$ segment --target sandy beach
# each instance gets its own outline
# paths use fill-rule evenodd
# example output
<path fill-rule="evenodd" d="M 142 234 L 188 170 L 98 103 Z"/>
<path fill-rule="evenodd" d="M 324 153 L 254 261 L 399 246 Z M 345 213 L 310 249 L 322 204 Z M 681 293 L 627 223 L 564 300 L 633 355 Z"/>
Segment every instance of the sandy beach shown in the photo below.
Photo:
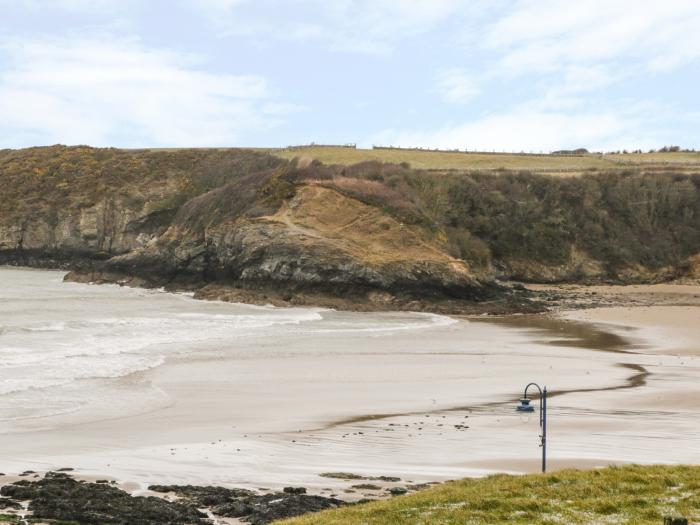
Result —
<path fill-rule="evenodd" d="M 264 488 L 301 485 L 323 494 L 347 489 L 354 482 L 324 477 L 320 473 L 343 471 L 365 476 L 396 476 L 404 482 L 420 483 L 499 472 L 534 472 L 539 468 L 540 454 L 536 417 L 525 422 L 513 411 L 526 383 L 535 381 L 550 388 L 549 468 L 592 467 L 625 462 L 650 463 L 696 463 L 700 457 L 700 424 L 696 416 L 700 401 L 700 348 L 693 343 L 700 335 L 698 306 L 662 306 L 614 307 L 568 311 L 549 316 L 520 316 L 498 319 L 434 319 L 406 328 L 387 318 L 387 330 L 361 329 L 346 320 L 285 333 L 285 337 L 243 338 L 206 352 L 169 355 L 161 365 L 111 380 L 111 398 L 102 402 L 100 414 L 66 414 L 43 421 L 29 420 L 0 435 L 0 471 L 12 476 L 28 469 L 42 471 L 71 466 L 79 476 L 116 478 L 138 493 L 153 483 L 186 483 Z M 141 390 L 157 394 L 156 401 L 141 410 L 122 411 L 119 404 Z M 700 291 L 697 286 L 679 288 L 678 304 Z M 344 494 L 347 499 L 363 497 L 361 490 Z M 378 314 L 353 314 L 376 320 Z"/>

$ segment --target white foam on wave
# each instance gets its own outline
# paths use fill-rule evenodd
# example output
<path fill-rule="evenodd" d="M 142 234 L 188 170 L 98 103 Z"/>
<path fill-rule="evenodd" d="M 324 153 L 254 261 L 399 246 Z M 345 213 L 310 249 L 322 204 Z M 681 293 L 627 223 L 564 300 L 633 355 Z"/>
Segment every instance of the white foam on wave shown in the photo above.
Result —
<path fill-rule="evenodd" d="M 32 332 L 32 331 L 41 332 L 59 332 L 65 330 L 65 322 L 52 322 L 36 326 L 32 326 L 24 328 L 26 330 Z"/>
<path fill-rule="evenodd" d="M 39 323 L 21 326 L 7 325 L 0 327 L 0 334 L 4 333 L 23 332 L 59 332 L 65 330 L 65 322 L 49 322 L 47 323 Z"/>
<path fill-rule="evenodd" d="M 233 352 L 240 357 L 259 355 L 269 347 L 264 341 L 317 334 L 368 333 L 380 335 L 402 331 L 427 329 L 454 324 L 456 320 L 440 315 L 412 313 L 364 314 L 342 312 L 321 308 L 283 308 L 245 305 L 215 301 L 198 301 L 188 295 L 115 286 L 66 285 L 56 278 L 56 272 L 28 272 L 0 269 L 0 315 L 4 323 L 0 330 L 0 418 L 34 418 L 46 414 L 69 414 L 94 409 L 97 384 L 106 392 L 99 402 L 104 406 L 120 401 L 112 395 L 127 376 L 159 367 L 169 359 L 189 356 L 211 358 Z M 163 403 L 162 393 L 150 392 L 147 388 L 135 398 L 144 407 L 155 399 Z"/>
<path fill-rule="evenodd" d="M 327 333 L 391 333 L 404 331 L 421 330 L 433 328 L 450 326 L 459 322 L 458 320 L 450 317 L 436 314 L 422 313 L 413 313 L 421 321 L 415 321 L 412 319 L 407 319 L 397 323 L 390 320 L 385 320 L 373 326 L 358 326 L 358 322 L 350 322 L 345 326 L 326 328 L 316 328 L 306 330 L 306 333 L 322 334 Z"/>
<path fill-rule="evenodd" d="M 185 311 L 167 311 L 138 316 L 122 317 L 88 317 L 83 311 L 78 318 L 40 323 L 30 322 L 5 328 L 0 339 L 0 395 L 62 386 L 70 382 L 88 379 L 114 379 L 154 368 L 163 364 L 168 356 L 196 353 L 203 343 L 232 340 L 260 335 L 262 330 L 268 330 L 277 326 L 297 326 L 303 323 L 323 321 L 322 314 L 313 310 L 300 310 L 271 311 L 267 309 L 231 313 L 194 311 L 189 309 Z M 207 308 L 207 303 L 193 301 L 193 305 Z M 143 296 L 136 301 L 142 306 Z"/>
<path fill-rule="evenodd" d="M 104 354 L 100 355 L 75 354 L 68 356 L 60 356 L 49 359 L 45 359 L 11 367 L 0 383 L 0 395 L 22 392 L 32 390 L 43 390 L 72 383 L 76 381 L 91 379 L 115 379 L 127 376 L 137 372 L 141 372 L 161 366 L 166 358 L 162 355 L 148 356 L 129 354 L 121 354 L 110 356 Z"/>

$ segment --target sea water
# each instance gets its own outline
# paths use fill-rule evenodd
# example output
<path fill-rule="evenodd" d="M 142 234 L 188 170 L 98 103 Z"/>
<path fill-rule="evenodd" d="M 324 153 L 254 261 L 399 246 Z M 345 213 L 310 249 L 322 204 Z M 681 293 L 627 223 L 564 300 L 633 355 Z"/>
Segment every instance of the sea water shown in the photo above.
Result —
<path fill-rule="evenodd" d="M 188 295 L 110 285 L 95 285 L 63 282 L 64 272 L 0 267 L 0 433 L 49 428 L 58 421 L 76 423 L 107 417 L 113 418 L 157 409 L 171 402 L 166 395 L 143 379 L 144 374 L 164 364 L 167 360 L 215 358 L 232 354 L 238 358 L 269 353 L 279 354 L 286 351 L 280 340 L 312 337 L 317 334 L 346 336 L 350 334 L 388 334 L 452 324 L 453 320 L 443 316 L 413 313 L 346 313 L 317 308 L 281 308 L 196 300 Z"/>

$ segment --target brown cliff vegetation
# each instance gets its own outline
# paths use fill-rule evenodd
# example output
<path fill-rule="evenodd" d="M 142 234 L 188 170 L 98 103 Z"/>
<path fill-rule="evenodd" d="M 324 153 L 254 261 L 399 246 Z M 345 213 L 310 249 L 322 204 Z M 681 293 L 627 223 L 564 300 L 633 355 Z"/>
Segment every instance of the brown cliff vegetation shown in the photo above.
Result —
<path fill-rule="evenodd" d="M 328 297 L 352 299 L 354 307 L 369 302 L 371 307 L 461 310 L 456 305 L 477 302 L 511 302 L 519 309 L 525 303 L 494 283 L 496 278 L 543 282 L 656 282 L 696 274 L 700 242 L 700 175 L 675 172 L 615 171 L 562 178 L 524 172 L 423 171 L 408 166 L 370 161 L 348 166 L 286 160 L 251 150 L 126 150 L 55 146 L 0 152 L 0 262 L 77 269 L 85 279 L 125 280 L 136 284 L 195 288 L 202 296 L 227 295 L 231 298 L 296 304 L 325 303 Z"/>

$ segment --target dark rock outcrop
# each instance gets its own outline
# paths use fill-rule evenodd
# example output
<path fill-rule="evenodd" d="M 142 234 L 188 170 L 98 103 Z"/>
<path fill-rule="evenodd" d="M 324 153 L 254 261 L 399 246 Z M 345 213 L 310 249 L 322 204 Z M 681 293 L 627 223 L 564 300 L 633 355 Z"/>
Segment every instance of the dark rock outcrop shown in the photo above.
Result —
<path fill-rule="evenodd" d="M 22 508 L 20 503 L 9 498 L 0 497 L 0 509 L 4 510 L 6 509 L 10 509 L 14 510 Z"/>
<path fill-rule="evenodd" d="M 49 473 L 43 479 L 36 481 L 21 481 L 2 487 L 0 493 L 13 502 L 30 500 L 28 509 L 32 512 L 33 518 L 59 520 L 84 524 L 157 525 L 175 525 L 179 524 L 200 525 L 210 524 L 205 514 L 189 503 L 170 502 L 157 497 L 135 497 L 122 490 L 106 484 L 89 483 L 78 481 L 63 473 Z"/>
<path fill-rule="evenodd" d="M 20 502 L 29 501 L 28 509 L 34 520 L 58 520 L 69 523 L 112 525 L 211 525 L 211 521 L 202 510 L 207 509 L 215 516 L 238 518 L 252 525 L 266 525 L 274 521 L 313 512 L 335 508 L 347 504 L 339 499 L 306 494 L 306 489 L 302 487 L 286 487 L 283 492 L 265 494 L 261 495 L 245 489 L 231 489 L 216 487 L 154 485 L 148 488 L 154 492 L 175 496 L 178 501 L 170 501 L 165 498 L 134 496 L 105 482 L 90 483 L 76 480 L 64 473 L 50 472 L 44 478 L 35 481 L 23 480 L 0 488 L 0 509 L 17 510 L 22 508 Z"/>
<path fill-rule="evenodd" d="M 286 487 L 283 492 L 259 495 L 245 489 L 228 489 L 217 487 L 177 486 L 168 486 L 156 485 L 148 488 L 153 491 L 164 493 L 173 493 L 189 504 L 201 508 L 210 508 L 214 515 L 232 518 L 238 518 L 253 525 L 265 525 L 273 521 L 293 517 L 312 512 L 335 508 L 344 505 L 343 501 L 333 498 L 306 494 L 306 489 L 299 487 Z"/>

